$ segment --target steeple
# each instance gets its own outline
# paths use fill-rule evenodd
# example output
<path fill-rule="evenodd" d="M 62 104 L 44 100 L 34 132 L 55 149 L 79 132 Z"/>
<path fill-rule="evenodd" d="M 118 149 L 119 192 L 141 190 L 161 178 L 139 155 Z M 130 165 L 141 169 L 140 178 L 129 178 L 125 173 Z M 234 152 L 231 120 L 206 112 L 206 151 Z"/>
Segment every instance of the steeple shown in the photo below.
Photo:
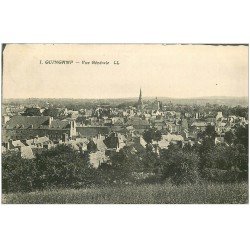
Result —
<path fill-rule="evenodd" d="M 141 88 L 140 87 L 140 92 L 138 102 L 138 109 L 141 110 L 143 109 L 143 105 L 142 94 Z"/>

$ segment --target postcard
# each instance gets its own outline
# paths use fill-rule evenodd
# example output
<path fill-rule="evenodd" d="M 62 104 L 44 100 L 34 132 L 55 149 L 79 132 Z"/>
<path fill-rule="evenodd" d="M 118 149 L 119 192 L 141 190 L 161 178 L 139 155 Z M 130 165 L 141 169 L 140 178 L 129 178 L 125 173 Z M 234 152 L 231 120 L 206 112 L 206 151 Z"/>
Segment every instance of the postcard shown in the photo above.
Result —
<path fill-rule="evenodd" d="M 2 204 L 210 204 L 248 204 L 248 44 L 2 44 L 2 141 Z"/>

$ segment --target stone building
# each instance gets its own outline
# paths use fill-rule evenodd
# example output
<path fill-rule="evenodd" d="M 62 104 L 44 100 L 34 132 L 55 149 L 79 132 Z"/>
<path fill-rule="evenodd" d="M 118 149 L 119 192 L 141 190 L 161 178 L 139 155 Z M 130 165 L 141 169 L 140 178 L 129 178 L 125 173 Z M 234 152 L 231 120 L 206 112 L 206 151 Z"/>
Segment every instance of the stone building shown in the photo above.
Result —
<path fill-rule="evenodd" d="M 14 116 L 7 122 L 3 128 L 3 132 L 2 139 L 3 141 L 7 141 L 11 139 L 14 140 L 22 140 L 34 138 L 38 136 L 39 137 L 47 136 L 51 140 L 55 141 L 62 140 L 66 133 L 70 139 L 76 137 L 76 126 L 75 121 L 63 121 L 55 119 L 49 116 L 25 116 L 17 115 L 19 116 Z"/>

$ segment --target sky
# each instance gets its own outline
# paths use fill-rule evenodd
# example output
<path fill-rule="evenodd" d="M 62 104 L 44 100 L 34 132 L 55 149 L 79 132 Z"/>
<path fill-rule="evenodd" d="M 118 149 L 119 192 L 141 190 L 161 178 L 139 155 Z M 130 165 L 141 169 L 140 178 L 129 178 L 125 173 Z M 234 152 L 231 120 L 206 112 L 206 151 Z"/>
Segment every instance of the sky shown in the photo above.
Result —
<path fill-rule="evenodd" d="M 119 98 L 138 97 L 141 87 L 143 96 L 154 97 L 186 98 L 216 96 L 248 96 L 248 46 L 175 45 L 151 44 L 10 44 L 5 47 L 3 54 L 3 98 L 99 98 Z M 70 64 L 49 64 L 45 62 L 55 60 L 66 60 L 74 62 Z M 110 63 L 100 65 L 92 64 L 92 61 L 101 61 Z M 83 61 L 91 63 L 88 64 L 82 63 Z"/>

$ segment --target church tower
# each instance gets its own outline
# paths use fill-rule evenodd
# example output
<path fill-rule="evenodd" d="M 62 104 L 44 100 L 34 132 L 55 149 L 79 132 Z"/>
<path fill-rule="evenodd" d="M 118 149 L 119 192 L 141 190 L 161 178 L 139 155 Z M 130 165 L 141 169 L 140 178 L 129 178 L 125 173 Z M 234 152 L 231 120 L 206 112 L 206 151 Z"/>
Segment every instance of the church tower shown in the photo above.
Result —
<path fill-rule="evenodd" d="M 137 106 L 138 108 L 138 110 L 142 110 L 143 109 L 143 105 L 142 94 L 141 88 L 140 87 L 140 92 Z"/>

